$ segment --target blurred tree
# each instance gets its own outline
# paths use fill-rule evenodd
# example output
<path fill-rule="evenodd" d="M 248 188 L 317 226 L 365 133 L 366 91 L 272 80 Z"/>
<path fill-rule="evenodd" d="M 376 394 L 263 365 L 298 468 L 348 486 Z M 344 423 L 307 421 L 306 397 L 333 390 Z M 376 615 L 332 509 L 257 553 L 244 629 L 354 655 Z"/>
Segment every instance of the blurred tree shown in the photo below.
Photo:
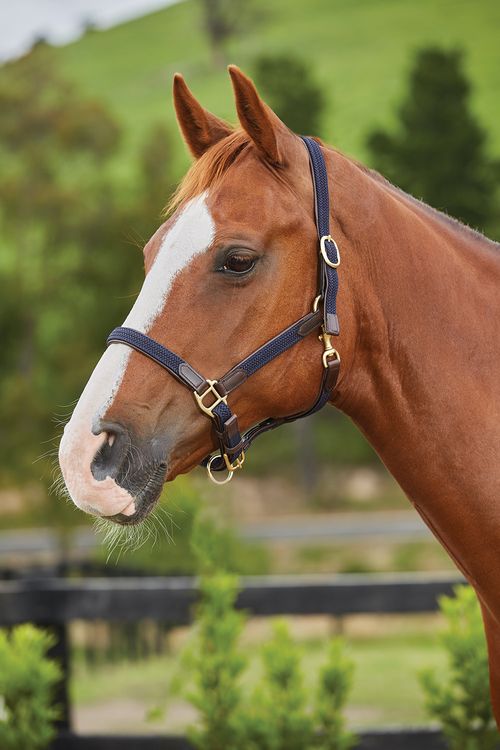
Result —
<path fill-rule="evenodd" d="M 262 15 L 251 0 L 200 0 L 202 9 L 203 25 L 209 39 L 214 65 L 218 67 L 224 67 L 227 63 L 225 51 L 226 44 L 230 38 L 241 36 L 260 21 Z"/>
<path fill-rule="evenodd" d="M 171 161 L 172 144 L 169 131 L 163 124 L 157 123 L 152 126 L 147 134 L 139 155 L 142 180 L 141 198 L 143 206 L 139 213 L 146 218 L 159 215 L 165 205 L 166 200 L 175 188 L 175 183 L 168 171 L 168 165 Z M 139 224 L 142 218 L 138 216 Z"/>
<path fill-rule="evenodd" d="M 493 218 L 494 206 L 495 174 L 499 166 L 489 159 L 485 151 L 486 134 L 471 111 L 469 101 L 471 87 L 463 71 L 463 54 L 458 51 L 447 51 L 432 47 L 421 50 L 417 55 L 410 77 L 408 94 L 399 111 L 399 127 L 395 134 L 376 129 L 369 136 L 367 142 L 373 165 L 397 185 L 438 209 L 443 210 L 476 228 L 485 229 Z"/>
<path fill-rule="evenodd" d="M 113 173 L 113 160 L 120 146 L 121 128 L 104 106 L 96 100 L 81 97 L 73 87 L 59 76 L 45 47 L 39 46 L 33 53 L 0 69 L 0 284 L 0 329 L 4 338 L 0 363 L 0 448 L 2 459 L 0 482 L 22 483 L 45 472 L 32 461 L 49 446 L 42 444 L 52 435 L 51 415 L 61 407 L 68 413 L 69 402 L 78 394 L 102 350 L 107 331 L 122 320 L 142 282 L 142 261 L 137 253 L 129 251 L 124 241 L 131 229 L 143 236 L 149 236 L 157 223 L 161 205 L 166 201 L 172 182 L 168 175 L 168 165 L 163 163 L 164 181 L 158 161 L 168 152 L 160 147 L 159 132 L 145 145 L 133 190 L 125 192 Z M 63 512 L 64 503 L 56 499 L 52 506 L 58 519 Z M 153 204 L 152 191 L 158 193 Z"/>
<path fill-rule="evenodd" d="M 261 55 L 254 62 L 255 79 L 258 86 L 264 94 L 268 103 L 278 115 L 293 131 L 303 134 L 319 135 L 321 131 L 321 122 L 326 103 L 326 99 L 320 87 L 315 81 L 310 67 L 306 62 L 291 54 L 281 55 Z"/>

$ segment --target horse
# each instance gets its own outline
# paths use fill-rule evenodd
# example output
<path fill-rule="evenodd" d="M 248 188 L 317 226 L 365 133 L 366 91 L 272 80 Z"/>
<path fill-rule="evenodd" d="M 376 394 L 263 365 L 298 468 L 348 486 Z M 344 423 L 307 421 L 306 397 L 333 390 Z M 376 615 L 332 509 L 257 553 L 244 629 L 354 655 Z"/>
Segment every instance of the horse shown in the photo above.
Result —
<path fill-rule="evenodd" d="M 230 406 L 244 431 L 272 419 L 272 426 L 309 411 L 317 401 L 326 365 L 340 362 L 328 392 L 328 402 L 349 416 L 373 446 L 426 523 L 476 591 L 481 605 L 488 643 L 492 702 L 496 720 L 500 721 L 500 257 L 499 244 L 394 187 L 380 175 L 317 140 L 329 191 L 330 247 L 341 252 L 337 306 L 339 330 L 323 330 L 323 335 L 304 335 L 249 376 L 241 378 L 232 394 L 218 386 L 222 374 L 238 363 L 299 320 L 320 321 L 326 300 L 317 295 L 318 257 L 317 192 L 304 139 L 290 131 L 262 99 L 251 80 L 235 66 L 229 67 L 240 127 L 234 128 L 202 107 L 179 74 L 174 77 L 173 96 L 179 127 L 194 161 L 172 200 L 170 216 L 144 246 L 145 282 L 124 324 L 165 352 L 175 351 L 187 366 L 185 382 L 169 376 L 149 352 L 122 339 L 113 341 L 97 364 L 64 431 L 59 452 L 61 470 L 72 501 L 84 511 L 123 524 L 139 523 L 152 509 L 165 483 L 194 467 L 221 444 L 234 451 L 223 455 L 230 475 L 244 462 L 239 427 L 232 436 L 213 429 L 214 408 Z M 201 392 L 195 375 L 201 371 L 210 375 Z"/>

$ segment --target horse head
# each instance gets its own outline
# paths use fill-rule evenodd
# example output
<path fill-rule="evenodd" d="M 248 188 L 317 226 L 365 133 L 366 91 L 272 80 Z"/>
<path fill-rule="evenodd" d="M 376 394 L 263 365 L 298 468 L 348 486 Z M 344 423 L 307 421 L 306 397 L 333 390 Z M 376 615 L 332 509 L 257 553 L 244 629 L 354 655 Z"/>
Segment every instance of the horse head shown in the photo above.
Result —
<path fill-rule="evenodd" d="M 240 126 L 237 130 L 204 109 L 196 100 L 179 74 L 174 77 L 174 101 L 180 129 L 195 160 L 173 199 L 170 215 L 144 247 L 145 281 L 124 325 L 174 352 L 210 383 L 293 323 L 309 314 L 317 290 L 318 240 L 309 160 L 303 139 L 290 131 L 260 98 L 251 80 L 235 67 L 230 68 Z M 193 468 L 217 446 L 210 420 L 202 413 L 196 400 L 178 379 L 168 376 L 157 363 L 119 340 L 109 346 L 95 368 L 64 431 L 59 454 L 62 473 L 73 502 L 84 511 L 125 524 L 140 522 L 154 506 L 164 483 Z M 316 335 L 306 336 L 295 346 L 267 363 L 230 395 L 230 407 L 237 415 L 241 431 L 269 417 L 278 418 L 306 411 L 317 396 L 322 377 L 322 347 Z"/>

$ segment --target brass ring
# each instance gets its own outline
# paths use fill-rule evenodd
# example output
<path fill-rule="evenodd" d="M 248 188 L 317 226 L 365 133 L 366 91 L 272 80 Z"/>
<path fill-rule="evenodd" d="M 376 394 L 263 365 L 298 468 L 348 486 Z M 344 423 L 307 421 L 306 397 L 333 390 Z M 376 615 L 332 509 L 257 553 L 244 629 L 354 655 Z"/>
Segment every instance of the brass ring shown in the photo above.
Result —
<path fill-rule="evenodd" d="M 331 235 L 323 235 L 320 240 L 320 253 L 324 260 L 326 264 L 332 268 L 337 268 L 340 264 L 340 252 L 337 244 Z M 333 262 L 329 259 L 326 251 L 325 242 L 327 241 L 331 242 L 335 246 L 337 257 L 337 261 Z"/>
<path fill-rule="evenodd" d="M 232 479 L 234 472 L 230 469 L 225 479 L 221 480 L 216 479 L 211 470 L 211 466 L 214 460 L 221 457 L 215 453 L 209 460 L 206 467 L 208 475 L 212 482 L 218 485 L 222 485 L 228 483 Z"/>

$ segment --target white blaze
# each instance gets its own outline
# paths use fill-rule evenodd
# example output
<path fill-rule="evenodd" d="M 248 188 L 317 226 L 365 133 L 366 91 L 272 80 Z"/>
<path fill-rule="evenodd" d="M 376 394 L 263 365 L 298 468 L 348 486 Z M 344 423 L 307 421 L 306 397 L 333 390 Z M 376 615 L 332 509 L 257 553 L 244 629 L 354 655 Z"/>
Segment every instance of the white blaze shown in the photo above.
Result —
<path fill-rule="evenodd" d="M 91 465 L 97 452 L 107 438 L 106 434 L 94 435 L 92 430 L 111 405 L 123 379 L 132 349 L 123 344 L 113 344 L 104 353 L 93 372 L 64 431 L 59 450 L 59 460 L 66 485 L 75 504 L 86 511 L 108 516 L 120 513 L 132 514 L 135 510 L 132 496 L 124 489 L 118 486 L 110 476 L 99 482 L 92 476 Z M 161 245 L 153 264 L 146 277 L 138 297 L 123 325 L 147 333 L 157 317 L 161 314 L 175 278 L 195 257 L 209 249 L 214 237 L 215 227 L 206 203 L 206 192 L 188 203 L 162 240 Z"/>

